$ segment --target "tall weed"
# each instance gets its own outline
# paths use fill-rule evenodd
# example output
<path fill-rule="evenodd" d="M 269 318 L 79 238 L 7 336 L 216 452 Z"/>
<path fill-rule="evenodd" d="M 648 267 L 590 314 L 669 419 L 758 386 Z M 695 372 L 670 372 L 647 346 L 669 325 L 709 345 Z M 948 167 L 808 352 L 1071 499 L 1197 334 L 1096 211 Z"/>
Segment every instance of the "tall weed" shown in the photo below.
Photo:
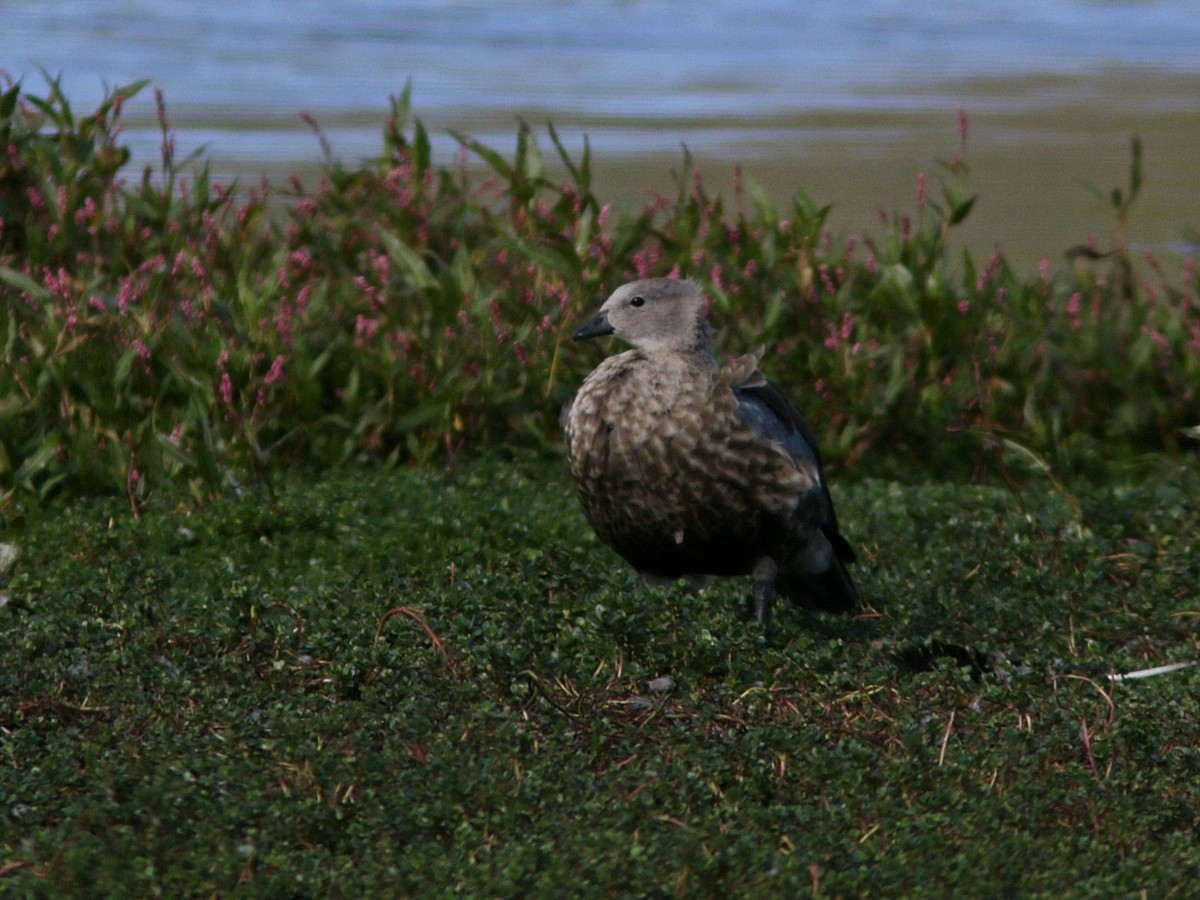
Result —
<path fill-rule="evenodd" d="M 1194 260 L 1170 277 L 1152 255 L 1135 264 L 1126 246 L 1077 254 L 1073 263 L 1022 278 L 998 252 L 986 261 L 951 258 L 947 238 L 974 204 L 962 151 L 945 167 L 938 199 L 924 175 L 918 179 L 914 213 L 888 217 L 876 236 L 833 236 L 820 209 L 800 192 L 782 212 L 751 184 L 728 199 L 712 195 L 685 155 L 675 196 L 656 198 L 634 214 L 617 215 L 592 190 L 590 150 L 573 159 L 550 128 L 550 163 L 528 125 L 520 124 L 512 158 L 463 135 L 458 165 L 437 166 L 407 90 L 393 101 L 379 159 L 349 168 L 327 151 L 316 185 L 217 185 L 202 158 L 177 159 L 163 98 L 155 94 L 162 135 L 161 165 L 129 180 L 120 116 L 145 83 L 114 90 L 93 113 L 79 119 L 54 79 L 43 97 L 11 85 L 0 97 L 0 490 L 7 497 L 122 491 L 136 509 L 168 486 L 202 496 L 291 464 L 334 466 L 354 459 L 422 463 L 485 447 L 558 448 L 558 411 L 596 359 L 596 351 L 566 345 L 571 328 L 611 287 L 630 278 L 669 274 L 697 277 L 711 289 L 722 346 L 734 353 L 764 342 L 770 369 L 818 426 L 828 457 L 859 471 L 966 474 L 988 459 L 1031 458 L 1061 474 L 1148 450 L 1176 450 L 1181 429 L 1199 422 L 1200 317 Z M 1142 181 L 1137 144 L 1129 191 L 1113 193 L 1117 215 L 1126 217 Z"/>

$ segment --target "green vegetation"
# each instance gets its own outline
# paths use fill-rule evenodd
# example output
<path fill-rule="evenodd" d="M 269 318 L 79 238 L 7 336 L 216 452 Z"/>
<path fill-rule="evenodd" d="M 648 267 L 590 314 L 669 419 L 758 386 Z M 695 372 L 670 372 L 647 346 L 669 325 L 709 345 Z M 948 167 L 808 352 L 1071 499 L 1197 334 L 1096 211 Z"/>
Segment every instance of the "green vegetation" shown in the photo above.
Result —
<path fill-rule="evenodd" d="M 328 158 L 316 186 L 218 186 L 200 159 L 177 160 L 161 96 L 162 165 L 129 182 L 119 122 L 136 84 L 79 118 L 54 82 L 43 98 L 14 85 L 0 96 L 0 894 L 7 896 L 997 896 L 1183 896 L 1200 879 L 1197 668 L 1126 681 L 1109 676 L 1199 659 L 1200 478 L 1191 455 L 1199 417 L 1200 287 L 1192 261 L 1170 269 L 1123 246 L 1081 248 L 1065 266 L 1022 277 L 1003 259 L 948 258 L 947 239 L 974 204 L 961 154 L 879 238 L 834 236 L 804 195 L 780 212 L 751 187 L 728 200 L 710 195 L 685 158 L 677 194 L 622 216 L 592 193 L 588 152 L 547 162 L 524 126 L 512 160 L 463 136 L 459 167 L 433 166 L 427 132 L 398 97 L 378 161 L 352 168 Z M 735 353 L 765 342 L 769 368 L 813 419 L 836 478 L 840 517 L 863 562 L 854 575 L 871 607 L 859 618 L 834 621 L 783 608 L 771 643 L 737 617 L 746 583 L 650 595 L 586 527 L 559 461 L 558 411 L 597 357 L 565 342 L 574 324 L 613 286 L 633 276 L 694 275 L 711 288 L 722 344 Z M 1136 141 L 1128 186 L 1108 194 L 1117 223 L 1127 222 L 1143 179 Z M 1003 487 L 946 483 L 972 474 L 1000 475 Z"/>
<path fill-rule="evenodd" d="M 1016 498 L 1005 489 L 860 483 L 837 492 L 844 519 L 864 558 L 855 576 L 875 609 L 857 620 L 819 619 L 785 606 L 771 646 L 736 616 L 749 582 L 731 581 L 691 598 L 681 590 L 652 595 L 589 533 L 559 467 L 470 464 L 450 475 L 372 470 L 280 485 L 275 502 L 260 493 L 136 519 L 121 498 L 75 501 L 67 510 L 35 514 L 0 616 L 0 868 L 5 896 L 706 896 L 1186 896 L 1199 877 L 1200 669 L 1113 684 L 1107 675 L 1198 658 L 1196 585 L 1200 579 L 1200 478 L 1193 467 L 1160 466 L 1112 487 L 1080 487 L 1078 513 L 1055 492 Z M 979 671 L 944 660 L 913 674 L 896 657 L 924 660 L 961 649 L 977 659 Z"/>
<path fill-rule="evenodd" d="M 562 181 L 552 178 L 530 129 L 521 127 L 512 161 L 466 137 L 459 168 L 434 167 L 427 134 L 404 96 L 395 101 L 380 160 L 351 169 L 330 158 L 312 190 L 293 180 L 277 203 L 269 186 L 235 190 L 215 184 L 198 160 L 177 161 L 161 96 L 162 167 L 129 184 L 120 130 L 121 110 L 141 85 L 115 91 L 95 113 L 78 118 L 55 82 L 45 98 L 12 87 L 0 97 L 0 299 L 0 410 L 0 488 L 6 497 L 118 491 L 137 508 L 162 491 L 204 497 L 252 474 L 301 463 L 327 467 L 352 460 L 425 461 L 489 447 L 558 447 L 557 411 L 595 360 L 594 352 L 562 351 L 570 326 L 617 284 L 637 275 L 693 274 L 711 287 L 724 345 L 736 353 L 761 341 L 772 352 L 766 368 L 812 412 L 829 459 L 864 472 L 969 473 L 987 458 L 1031 459 L 1065 477 L 1150 450 L 1178 450 L 1181 430 L 1200 422 L 1200 305 L 1194 264 L 1169 277 L 1152 257 L 1136 267 L 1127 247 L 1085 248 L 1067 268 L 1021 277 L 999 253 L 987 262 L 949 258 L 946 237 L 970 212 L 973 201 L 962 156 L 947 164 L 939 201 L 922 182 L 913 216 L 897 215 L 880 238 L 837 237 L 824 228 L 826 213 L 800 196 L 782 213 L 751 188 L 730 201 L 710 196 L 685 159 L 677 196 L 659 198 L 634 215 L 618 216 L 592 192 L 589 154 L 573 160 L 554 137 Z M 1128 188 L 1112 192 L 1114 214 L 1126 221 L 1142 182 L 1136 143 Z M 471 155 L 487 167 L 486 178 L 466 164 Z"/>

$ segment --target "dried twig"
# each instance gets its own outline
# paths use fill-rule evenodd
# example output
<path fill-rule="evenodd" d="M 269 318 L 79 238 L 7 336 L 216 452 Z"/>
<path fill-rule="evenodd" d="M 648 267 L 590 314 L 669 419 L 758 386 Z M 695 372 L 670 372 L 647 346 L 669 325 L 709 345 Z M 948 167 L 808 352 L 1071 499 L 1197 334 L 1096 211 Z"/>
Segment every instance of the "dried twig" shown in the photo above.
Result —
<path fill-rule="evenodd" d="M 454 674 L 458 675 L 458 667 L 445 643 L 430 626 L 420 611 L 408 606 L 397 606 L 387 611 L 380 620 L 375 633 L 375 642 L 377 643 L 381 637 L 384 626 L 388 620 L 395 616 L 404 616 L 417 623 L 425 633 L 434 649 L 443 659 L 448 669 Z"/>

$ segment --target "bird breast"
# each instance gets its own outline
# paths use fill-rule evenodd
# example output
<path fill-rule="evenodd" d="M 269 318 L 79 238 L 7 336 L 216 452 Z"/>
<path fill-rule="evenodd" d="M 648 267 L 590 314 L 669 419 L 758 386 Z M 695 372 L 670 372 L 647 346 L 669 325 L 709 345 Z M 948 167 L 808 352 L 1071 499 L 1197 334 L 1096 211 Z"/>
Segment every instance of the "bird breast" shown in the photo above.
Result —
<path fill-rule="evenodd" d="M 586 516 L 602 539 L 640 568 L 657 571 L 640 557 L 671 561 L 656 566 L 666 574 L 705 562 L 705 556 L 721 551 L 740 558 L 719 565 L 723 569 L 748 565 L 740 557 L 759 552 L 767 531 L 778 530 L 815 483 L 814 473 L 804 471 L 779 443 L 766 438 L 739 418 L 729 371 L 679 353 L 633 350 L 606 359 L 584 382 L 570 410 L 567 425 L 568 456 L 577 491 Z M 722 574 L 715 568 L 693 568 L 689 571 Z"/>

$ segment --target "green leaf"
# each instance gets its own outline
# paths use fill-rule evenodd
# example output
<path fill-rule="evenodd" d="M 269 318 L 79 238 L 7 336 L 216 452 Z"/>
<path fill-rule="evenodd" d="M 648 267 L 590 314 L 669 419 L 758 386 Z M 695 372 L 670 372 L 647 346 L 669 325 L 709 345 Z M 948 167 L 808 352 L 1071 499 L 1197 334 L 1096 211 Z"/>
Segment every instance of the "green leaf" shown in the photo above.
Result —
<path fill-rule="evenodd" d="M 118 359 L 113 371 L 112 381 L 114 386 L 118 392 L 125 390 L 128 386 L 129 378 L 133 363 L 137 356 L 137 352 L 133 350 L 126 350 Z"/>
<path fill-rule="evenodd" d="M 563 144 L 553 123 L 548 121 L 547 126 L 552 143 L 562 162 L 567 169 L 575 185 L 585 194 L 590 191 L 590 148 L 585 134 L 584 140 L 584 148 L 581 163 L 577 167 Z"/>
<path fill-rule="evenodd" d="M 412 79 L 411 75 L 406 81 L 399 97 L 394 100 L 392 107 L 396 130 L 401 133 L 407 127 L 411 114 Z"/>
<path fill-rule="evenodd" d="M 41 474 L 55 457 L 61 444 L 61 437 L 55 433 L 46 437 L 36 451 L 24 459 L 14 475 L 14 483 L 18 486 L 25 486 L 34 478 Z"/>
<path fill-rule="evenodd" d="M 581 266 L 579 260 L 548 246 L 534 243 L 518 238 L 512 238 L 502 241 L 503 245 L 513 250 L 525 259 L 536 264 L 542 269 L 568 276 L 575 276 L 580 272 Z"/>
<path fill-rule="evenodd" d="M 51 298 L 50 292 L 43 286 L 39 284 L 23 273 L 6 266 L 0 266 L 0 280 L 5 282 L 39 301 L 45 301 Z"/>
<path fill-rule="evenodd" d="M 979 195 L 973 195 L 952 205 L 948 221 L 949 225 L 955 225 L 961 222 L 968 216 Z"/>
<path fill-rule="evenodd" d="M 431 143 L 423 123 L 419 118 L 414 120 L 413 163 L 418 174 L 422 175 L 432 167 L 432 160 Z"/>
<path fill-rule="evenodd" d="M 545 176 L 544 158 L 535 136 L 528 124 L 521 120 L 519 127 L 517 142 L 517 168 L 524 180 L 531 184 L 541 182 Z"/>
<path fill-rule="evenodd" d="M 159 433 L 154 435 L 155 445 L 163 452 L 166 457 L 177 464 L 191 468 L 196 465 L 196 459 L 167 435 Z"/>
<path fill-rule="evenodd" d="M 142 79 L 122 87 L 118 88 L 112 92 L 112 96 L 114 99 L 118 98 L 124 101 L 132 98 L 142 91 L 150 82 L 150 79 Z"/>
<path fill-rule="evenodd" d="M 392 232 L 381 227 L 376 232 L 387 248 L 389 257 L 402 268 L 407 275 L 410 282 L 420 289 L 424 290 L 436 287 L 437 283 L 424 260 L 411 248 Z"/>
<path fill-rule="evenodd" d="M 764 308 L 761 314 L 761 332 L 766 333 L 771 333 L 778 327 L 785 309 L 785 294 L 781 291 L 777 291 L 768 295 L 765 299 Z"/>
<path fill-rule="evenodd" d="M 16 108 L 18 98 L 20 94 L 21 83 L 17 82 L 0 96 L 0 117 L 7 117 L 12 115 Z"/>
<path fill-rule="evenodd" d="M 1131 141 L 1130 189 L 1129 194 L 1129 203 L 1133 201 L 1139 193 L 1142 182 L 1142 144 L 1139 136 L 1134 135 Z"/>
<path fill-rule="evenodd" d="M 462 145 L 481 158 L 499 175 L 509 184 L 513 181 L 515 172 L 513 167 L 506 161 L 500 153 L 476 140 L 467 137 L 454 130 L 450 130 L 451 136 Z"/>
<path fill-rule="evenodd" d="M 767 222 L 776 222 L 779 218 L 777 209 L 770 199 L 764 186 L 755 179 L 747 179 L 747 188 L 751 203 L 758 217 Z"/>

